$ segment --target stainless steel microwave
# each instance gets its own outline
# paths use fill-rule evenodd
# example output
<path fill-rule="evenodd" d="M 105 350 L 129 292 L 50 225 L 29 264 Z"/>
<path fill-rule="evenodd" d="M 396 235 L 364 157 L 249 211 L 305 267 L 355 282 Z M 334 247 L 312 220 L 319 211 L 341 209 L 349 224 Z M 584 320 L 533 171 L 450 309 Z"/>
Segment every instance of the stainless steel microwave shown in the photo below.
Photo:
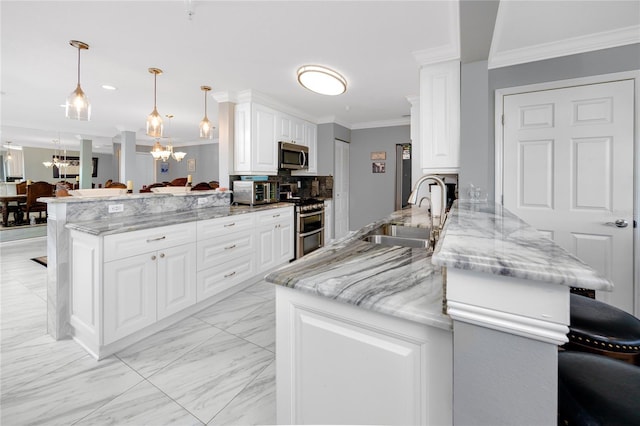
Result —
<path fill-rule="evenodd" d="M 285 142 L 279 142 L 279 169 L 286 169 L 297 170 L 308 169 L 308 146 Z"/>

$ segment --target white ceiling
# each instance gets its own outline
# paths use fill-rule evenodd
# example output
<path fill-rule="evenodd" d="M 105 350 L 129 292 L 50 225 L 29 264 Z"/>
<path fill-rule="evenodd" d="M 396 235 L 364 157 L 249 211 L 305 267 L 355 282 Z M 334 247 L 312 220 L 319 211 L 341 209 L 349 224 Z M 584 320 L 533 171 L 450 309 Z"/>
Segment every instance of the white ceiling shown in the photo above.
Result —
<path fill-rule="evenodd" d="M 154 66 L 165 70 L 158 78 L 158 109 L 161 114 L 175 114 L 170 127 L 165 127 L 177 146 L 198 143 L 198 124 L 204 112 L 202 85 L 211 85 L 214 92 L 255 90 L 317 122 L 334 121 L 353 128 L 406 122 L 410 106 L 405 97 L 418 94 L 418 65 L 415 52 L 434 52 L 444 47 L 458 46 L 458 4 L 454 1 L 129 1 L 4 1 L 0 2 L 1 40 L 2 143 L 10 140 L 16 145 L 53 147 L 52 141 L 60 134 L 62 143 L 72 150 L 80 136 L 94 141 L 94 151 L 111 152 L 111 141 L 123 130 L 136 131 L 139 145 L 153 143 L 144 133 L 145 118 L 153 109 L 153 77 L 147 69 Z M 638 2 L 587 1 L 549 2 L 510 1 L 500 5 L 491 54 L 499 56 L 517 49 L 632 26 L 639 28 Z M 297 85 L 295 70 L 303 64 L 326 64 L 343 74 L 350 84 L 346 93 L 336 97 L 319 96 Z M 66 120 L 61 105 L 76 85 L 77 51 L 67 43 L 74 38 L 88 43 L 91 49 L 82 52 L 81 83 L 92 104 L 91 122 Z M 208 117 L 217 125 L 217 103 L 209 97 Z M 112 93 L 100 88 L 105 83 L 119 88 Z M 492 34 L 483 27 L 483 38 Z M 187 10 L 194 12 L 190 20 Z"/>

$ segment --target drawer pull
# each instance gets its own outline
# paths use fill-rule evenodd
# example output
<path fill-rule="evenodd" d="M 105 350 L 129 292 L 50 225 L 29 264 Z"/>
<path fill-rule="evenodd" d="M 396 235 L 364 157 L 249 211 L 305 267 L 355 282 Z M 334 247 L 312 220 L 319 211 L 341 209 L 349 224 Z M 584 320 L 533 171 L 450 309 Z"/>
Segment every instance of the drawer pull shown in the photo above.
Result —
<path fill-rule="evenodd" d="M 235 248 L 236 246 L 235 244 L 224 248 L 225 250 L 229 250 Z"/>
<path fill-rule="evenodd" d="M 151 255 L 151 260 L 156 260 L 156 256 L 154 254 L 152 257 Z"/>
<path fill-rule="evenodd" d="M 161 237 L 150 239 L 145 240 L 149 243 L 150 242 L 162 240 L 166 239 L 166 236 L 163 236 Z"/>
<path fill-rule="evenodd" d="M 280 217 L 280 214 L 275 214 L 277 215 L 272 215 L 273 219 L 274 218 Z"/>
<path fill-rule="evenodd" d="M 227 278 L 232 276 L 236 274 L 235 270 L 234 272 L 233 272 L 229 274 L 224 275 L 224 278 Z"/>
<path fill-rule="evenodd" d="M 160 258 L 164 258 L 165 256 L 164 252 L 163 254 L 162 252 L 160 255 Z"/>
<path fill-rule="evenodd" d="M 235 226 L 235 221 L 234 223 L 226 224 L 225 223 L 224 227 L 228 227 Z"/>

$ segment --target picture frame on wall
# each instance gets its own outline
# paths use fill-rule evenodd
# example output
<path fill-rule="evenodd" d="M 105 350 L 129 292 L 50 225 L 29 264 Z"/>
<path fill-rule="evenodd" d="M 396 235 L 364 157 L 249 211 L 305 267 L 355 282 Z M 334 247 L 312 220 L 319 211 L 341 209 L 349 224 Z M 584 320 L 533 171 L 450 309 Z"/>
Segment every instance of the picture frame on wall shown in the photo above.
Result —
<path fill-rule="evenodd" d="M 187 171 L 190 172 L 195 172 L 196 170 L 196 160 L 194 159 L 188 159 L 187 162 Z"/>
<path fill-rule="evenodd" d="M 74 178 L 80 175 L 80 157 L 67 157 L 63 160 L 69 164 L 67 167 L 59 168 L 55 165 L 52 167 L 54 179 L 65 178 Z M 93 156 L 92 161 L 92 168 L 91 177 L 97 177 L 98 163 L 98 158 Z M 52 159 L 56 158 L 56 156 L 53 156 Z"/>
<path fill-rule="evenodd" d="M 385 173 L 386 163 L 384 162 L 373 162 L 372 165 L 372 173 Z"/>
<path fill-rule="evenodd" d="M 169 171 L 169 162 L 161 162 L 160 165 L 160 172 L 164 174 L 168 173 Z"/>
<path fill-rule="evenodd" d="M 376 152 L 371 152 L 371 160 L 386 160 L 386 152 L 384 151 L 380 151 Z"/>

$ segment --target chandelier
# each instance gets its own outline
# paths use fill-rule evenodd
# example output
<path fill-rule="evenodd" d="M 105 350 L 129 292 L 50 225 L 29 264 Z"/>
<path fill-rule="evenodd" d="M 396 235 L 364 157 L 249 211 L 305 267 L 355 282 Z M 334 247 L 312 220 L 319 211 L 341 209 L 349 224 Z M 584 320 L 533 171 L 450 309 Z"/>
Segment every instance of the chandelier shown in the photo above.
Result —
<path fill-rule="evenodd" d="M 64 155 L 62 158 L 59 152 L 59 147 L 60 143 L 59 139 L 53 139 L 54 147 L 54 153 L 52 161 L 45 161 L 41 163 L 47 168 L 57 167 L 58 168 L 64 168 L 69 167 L 70 163 L 67 161 L 66 154 L 66 148 L 64 151 Z"/>
<path fill-rule="evenodd" d="M 171 139 L 171 136 L 169 136 L 168 139 L 167 147 L 166 148 L 172 158 L 179 162 L 186 156 L 186 152 L 178 151 L 179 152 L 174 152 L 174 150 Z M 170 119 L 169 120 L 169 128 L 171 129 L 171 121 L 174 116 L 175 115 L 169 114 L 165 116 Z"/>

